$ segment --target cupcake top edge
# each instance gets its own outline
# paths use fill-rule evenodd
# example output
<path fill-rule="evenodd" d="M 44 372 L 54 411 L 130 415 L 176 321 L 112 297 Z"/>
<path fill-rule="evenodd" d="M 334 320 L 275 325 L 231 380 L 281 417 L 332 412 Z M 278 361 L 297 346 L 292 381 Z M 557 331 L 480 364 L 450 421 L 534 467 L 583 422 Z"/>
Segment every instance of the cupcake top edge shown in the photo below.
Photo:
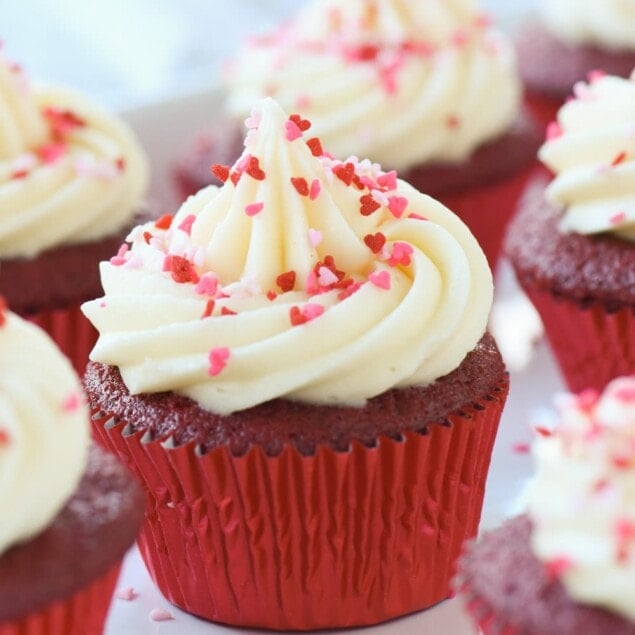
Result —
<path fill-rule="evenodd" d="M 556 175 L 546 190 L 547 199 L 565 209 L 560 225 L 561 231 L 588 234 L 608 232 L 626 240 L 635 241 L 635 70 L 628 79 L 597 72 L 590 73 L 589 81 L 575 84 L 573 97 L 560 108 L 556 120 L 548 128 L 546 141 L 539 151 L 539 158 Z"/>
<path fill-rule="evenodd" d="M 118 367 L 130 393 L 173 391 L 189 396 L 206 409 L 222 415 L 279 397 L 319 404 L 362 406 L 366 400 L 391 388 L 429 383 L 455 369 L 484 333 L 492 299 L 492 277 L 482 250 L 465 225 L 450 210 L 369 161 L 351 157 L 343 161 L 334 158 L 312 134 L 312 122 L 297 114 L 287 115 L 273 99 L 262 99 L 249 118 L 244 153 L 233 166 L 213 166 L 225 185 L 205 188 L 185 202 L 173 217 L 167 216 L 136 228 L 116 256 L 100 266 L 105 296 L 84 305 L 83 310 L 101 334 L 90 359 Z"/>
<path fill-rule="evenodd" d="M 26 541 L 48 526 L 74 492 L 86 467 L 89 442 L 89 415 L 79 380 L 70 363 L 43 331 L 2 307 L 0 311 L 0 505 L 3 511 L 0 526 L 0 555 L 13 545 Z"/>
<path fill-rule="evenodd" d="M 632 591 L 635 578 L 635 376 L 619 377 L 609 383 L 602 393 L 592 390 L 575 395 L 563 395 L 557 401 L 558 414 L 556 427 L 540 427 L 533 447 L 536 464 L 536 473 L 527 491 L 527 509 L 534 526 L 531 541 L 533 552 L 562 582 L 571 596 L 579 602 L 602 606 L 635 621 L 635 607 L 632 601 Z"/>
<path fill-rule="evenodd" d="M 547 28 L 560 40 L 575 46 L 597 46 L 609 50 L 624 50 L 635 51 L 635 6 L 631 1 L 615 0 L 586 0 L 582 3 L 578 0 L 542 0 L 539 6 L 542 18 Z"/>
<path fill-rule="evenodd" d="M 113 234 L 131 221 L 145 194 L 149 177 L 146 157 L 130 128 L 121 120 L 79 93 L 69 89 L 32 84 L 21 67 L 10 61 L 0 50 L 0 257 L 4 259 L 32 257 L 44 250 L 60 245 L 87 242 Z"/>
<path fill-rule="evenodd" d="M 300 111 L 313 122 L 315 132 L 337 157 L 354 153 L 372 159 L 387 168 L 402 170 L 426 163 L 461 163 L 480 145 L 506 132 L 520 111 L 521 90 L 512 43 L 493 27 L 489 17 L 477 9 L 471 0 L 437 0 L 422 2 L 415 0 L 354 0 L 344 3 L 333 0 L 314 0 L 302 8 L 294 18 L 269 34 L 250 39 L 226 68 L 227 110 L 238 119 L 246 116 L 255 100 L 270 94 L 288 111 Z"/>

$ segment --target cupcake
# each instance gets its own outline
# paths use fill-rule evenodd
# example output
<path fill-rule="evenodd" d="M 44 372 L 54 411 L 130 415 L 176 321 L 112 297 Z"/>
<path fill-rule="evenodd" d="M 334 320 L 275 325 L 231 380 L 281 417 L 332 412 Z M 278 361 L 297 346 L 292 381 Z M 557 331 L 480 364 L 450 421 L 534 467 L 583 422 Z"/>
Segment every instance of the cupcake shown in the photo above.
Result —
<path fill-rule="evenodd" d="M 134 223 L 147 182 L 147 163 L 136 140 L 126 125 L 82 96 L 65 89 L 30 85 L 20 67 L 11 63 L 0 53 L 0 216 L 0 291 L 15 312 L 44 328 L 81 372 L 97 335 L 78 309 L 82 303 L 101 294 L 98 263 L 117 249 Z"/>
<path fill-rule="evenodd" d="M 535 442 L 536 474 L 528 489 L 526 513 L 510 520 L 468 548 L 460 563 L 460 578 L 468 610 L 478 623 L 484 635 L 627 635 L 635 634 L 635 606 L 633 599 L 635 574 L 635 376 L 614 379 L 601 394 L 592 390 L 579 394 L 563 396 L 559 404 L 560 417 L 556 429 L 541 428 Z"/>
<path fill-rule="evenodd" d="M 378 162 L 387 170 L 394 169 L 416 188 L 441 200 L 469 225 L 493 266 L 498 255 L 503 229 L 533 163 L 541 132 L 521 110 L 521 84 L 517 75 L 512 45 L 469 0 L 398 0 L 319 0 L 308 3 L 293 20 L 267 35 L 250 40 L 226 71 L 226 113 L 182 160 L 176 175 L 186 195 L 210 182 L 209 164 L 234 160 L 240 152 L 238 128 L 256 98 L 271 94 L 290 112 L 301 112 L 314 124 L 314 132 L 336 157 L 361 156 Z"/>
<path fill-rule="evenodd" d="M 334 160 L 311 134 L 310 121 L 285 112 L 269 97 L 250 115 L 244 153 L 232 167 L 215 169 L 226 180 L 221 189 L 211 185 L 186 201 L 174 217 L 141 226 L 130 235 L 132 245 L 119 262 L 101 263 L 105 296 L 83 306 L 100 335 L 84 377 L 98 438 L 127 461 L 145 484 L 149 498 L 139 547 L 152 577 L 169 600 L 189 612 L 217 622 L 277 629 L 315 629 L 371 624 L 430 606 L 446 597 L 461 542 L 477 530 L 490 455 L 509 381 L 494 342 L 485 330 L 492 297 L 491 273 L 480 247 L 461 221 L 442 205 L 369 161 Z"/>
<path fill-rule="evenodd" d="M 109 454 L 90 444 L 89 415 L 78 378 L 69 363 L 40 329 L 12 313 L 2 310 L 0 316 L 0 499 L 3 511 L 0 527 L 0 635 L 84 635 L 101 633 L 124 553 L 132 544 L 141 523 L 143 498 L 141 490 L 128 472 Z"/>
<path fill-rule="evenodd" d="M 631 0 L 541 0 L 539 14 L 524 22 L 517 35 L 517 47 L 520 73 L 525 85 L 527 101 L 535 116 L 546 125 L 554 119 L 557 111 L 569 94 L 570 87 L 579 81 L 586 79 L 591 72 L 601 68 L 608 74 L 627 77 L 635 66 L 635 7 Z"/>
<path fill-rule="evenodd" d="M 547 336 L 569 388 L 576 392 L 589 387 L 600 389 L 613 377 L 635 372 L 635 182 L 635 80 L 598 75 L 591 82 L 576 84 L 576 97 L 559 110 L 557 123 L 550 127 L 549 138 L 540 150 L 539 157 L 556 175 L 548 185 L 540 178 L 531 184 L 507 235 L 506 248 L 518 280 L 542 318 Z"/>

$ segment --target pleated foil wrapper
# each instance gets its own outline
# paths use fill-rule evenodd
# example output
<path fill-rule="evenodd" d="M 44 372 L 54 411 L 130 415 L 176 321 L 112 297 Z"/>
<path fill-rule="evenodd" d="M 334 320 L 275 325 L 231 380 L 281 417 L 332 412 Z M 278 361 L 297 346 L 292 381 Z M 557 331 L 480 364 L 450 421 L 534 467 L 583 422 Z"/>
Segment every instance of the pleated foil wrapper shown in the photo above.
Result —
<path fill-rule="evenodd" d="M 89 358 L 89 354 L 97 340 L 98 334 L 96 330 L 80 310 L 81 302 L 60 308 L 43 311 L 33 314 L 22 315 L 22 317 L 35 324 L 47 332 L 61 350 L 70 360 L 78 374 L 82 376 Z"/>
<path fill-rule="evenodd" d="M 267 456 L 259 446 L 252 446 L 244 456 L 234 456 L 223 446 L 202 455 L 192 442 L 176 448 L 168 440 L 149 440 L 147 434 L 131 433 L 126 421 L 116 421 L 107 413 L 95 412 L 93 419 L 97 440 L 114 452 L 137 474 L 147 490 L 146 517 L 139 540 L 140 551 L 153 579 L 167 599 L 186 611 L 215 622 L 282 630 L 304 630 L 373 624 L 434 605 L 450 595 L 450 582 L 463 541 L 477 532 L 492 447 L 509 386 L 506 377 L 492 394 L 462 412 L 427 426 L 426 433 L 406 432 L 400 440 L 380 437 L 371 449 L 354 441 L 346 453 L 321 445 L 312 456 L 305 456 L 289 445 L 276 457 Z"/>
<path fill-rule="evenodd" d="M 635 307 L 625 307 L 617 311 L 608 311 L 604 305 L 598 302 L 583 306 L 578 303 L 542 290 L 524 288 L 527 295 L 539 313 L 544 325 L 546 335 L 564 378 L 570 390 L 576 393 L 588 388 L 603 390 L 609 381 L 616 377 L 635 373 Z"/>
<path fill-rule="evenodd" d="M 71 597 L 59 600 L 42 608 L 38 612 L 7 622 L 0 622 L 0 635 L 102 635 L 105 622 L 121 567 L 120 561 L 105 574 L 94 581 L 88 586 L 78 591 Z"/>

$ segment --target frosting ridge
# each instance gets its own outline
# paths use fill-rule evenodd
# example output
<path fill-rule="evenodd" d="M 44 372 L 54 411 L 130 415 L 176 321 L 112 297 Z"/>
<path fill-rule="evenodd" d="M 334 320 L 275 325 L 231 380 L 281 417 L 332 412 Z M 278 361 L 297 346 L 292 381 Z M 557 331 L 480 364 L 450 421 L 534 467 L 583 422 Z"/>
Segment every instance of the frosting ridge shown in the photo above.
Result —
<path fill-rule="evenodd" d="M 296 18 L 272 33 L 251 40 L 229 66 L 225 77 L 228 90 L 227 108 L 234 116 L 245 117 L 255 100 L 270 94 L 288 111 L 300 110 L 314 124 L 314 131 L 335 156 L 364 155 L 388 168 L 401 169 L 426 162 L 461 162 L 479 145 L 505 132 L 518 113 L 521 91 L 511 44 L 475 8 L 472 0 L 437 0 L 422 2 L 415 0 L 353 0 L 343 3 L 332 0 L 314 0 L 301 9 Z"/>
<path fill-rule="evenodd" d="M 635 577 L 635 376 L 614 379 L 602 393 L 587 391 L 577 395 L 565 395 L 558 402 L 559 421 L 553 432 L 543 430 L 536 440 L 534 449 L 537 471 L 528 491 L 528 512 L 533 521 L 532 546 L 537 556 L 558 575 L 570 594 L 579 602 L 597 604 L 620 613 L 631 620 L 635 620 L 635 607 L 632 602 L 632 590 Z"/>
<path fill-rule="evenodd" d="M 0 525 L 0 554 L 13 545 L 29 539 L 46 527 L 58 513 L 76 488 L 86 464 L 89 440 L 89 417 L 79 381 L 71 366 L 44 332 L 10 312 L 0 312 L 0 506 L 2 510 L 2 521 Z"/>
<path fill-rule="evenodd" d="M 362 405 L 365 400 L 392 387 L 428 383 L 456 368 L 484 333 L 492 297 L 492 277 L 480 247 L 462 222 L 445 207 L 369 161 L 334 159 L 310 133 L 311 122 L 293 114 L 289 118 L 273 100 L 264 99 L 249 119 L 244 153 L 233 167 L 214 166 L 226 184 L 220 188 L 209 186 L 187 200 L 175 215 L 136 228 L 117 256 L 101 266 L 105 297 L 85 304 L 83 310 L 101 334 L 90 359 L 118 367 L 131 393 L 173 390 L 194 398 L 203 408 L 224 414 L 278 397 L 328 404 Z"/>
<path fill-rule="evenodd" d="M 557 122 L 551 125 L 547 140 L 539 152 L 540 159 L 556 174 L 546 191 L 549 200 L 564 207 L 564 213 L 560 226 L 563 231 L 587 234 L 609 232 L 626 240 L 635 240 L 635 73 L 628 79 L 595 73 L 587 83 L 581 82 L 575 86 L 575 98 L 566 103 L 559 111 Z"/>
<path fill-rule="evenodd" d="M 121 121 L 104 111 L 85 97 L 68 89 L 30 85 L 20 67 L 9 62 L 0 54 L 0 258 L 30 257 L 52 246 L 91 241 L 114 233 L 132 219 L 147 186 L 148 170 L 143 152 L 130 129 Z"/>

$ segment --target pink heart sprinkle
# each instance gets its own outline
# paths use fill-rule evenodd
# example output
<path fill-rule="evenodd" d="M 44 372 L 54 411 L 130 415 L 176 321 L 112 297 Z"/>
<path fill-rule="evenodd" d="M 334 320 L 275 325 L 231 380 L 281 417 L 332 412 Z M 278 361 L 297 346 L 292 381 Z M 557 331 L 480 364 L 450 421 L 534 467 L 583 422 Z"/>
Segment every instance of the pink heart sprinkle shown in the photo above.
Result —
<path fill-rule="evenodd" d="M 178 228 L 184 232 L 189 235 L 191 234 L 191 229 L 193 224 L 196 219 L 196 215 L 190 214 L 182 221 Z"/>
<path fill-rule="evenodd" d="M 285 123 L 285 136 L 287 140 L 291 142 L 301 137 L 302 136 L 302 132 L 297 124 L 294 121 L 288 120 Z"/>
<path fill-rule="evenodd" d="M 77 393 L 73 392 L 66 397 L 62 403 L 62 410 L 67 413 L 72 413 L 78 410 L 81 404 L 81 399 Z"/>
<path fill-rule="evenodd" d="M 320 267 L 318 273 L 318 280 L 320 286 L 328 286 L 334 284 L 338 282 L 338 277 L 327 267 Z"/>
<path fill-rule="evenodd" d="M 308 231 L 309 244 L 310 243 L 312 247 L 316 247 L 322 242 L 323 238 L 322 232 L 321 231 L 311 228 Z"/>
<path fill-rule="evenodd" d="M 249 129 L 255 129 L 259 127 L 261 120 L 261 116 L 262 116 L 260 111 L 256 111 L 254 110 L 249 117 L 245 120 L 245 126 Z"/>
<path fill-rule="evenodd" d="M 225 347 L 216 347 L 211 349 L 208 355 L 209 366 L 208 373 L 211 376 L 216 376 L 221 373 L 227 364 L 230 354 L 229 348 Z"/>
<path fill-rule="evenodd" d="M 370 282 L 379 288 L 387 290 L 391 289 L 391 278 L 390 274 L 386 270 L 372 272 L 369 276 Z"/>
<path fill-rule="evenodd" d="M 319 180 L 318 179 L 314 179 L 311 184 L 310 188 L 309 195 L 310 200 L 315 200 L 319 194 L 321 190 L 321 184 Z"/>
<path fill-rule="evenodd" d="M 130 586 L 126 587 L 122 587 L 116 590 L 114 595 L 116 599 L 119 599 L 125 601 L 131 601 L 135 600 L 138 596 L 138 594 L 133 587 Z"/>
<path fill-rule="evenodd" d="M 247 216 L 252 217 L 256 215 L 261 212 L 265 204 L 261 202 L 256 202 L 249 204 L 245 207 L 245 212 Z"/>
<path fill-rule="evenodd" d="M 157 608 L 152 610 L 149 614 L 149 618 L 151 621 L 160 622 L 173 620 L 175 619 L 171 612 L 165 609 Z"/>
<path fill-rule="evenodd" d="M 324 313 L 324 307 L 319 304 L 309 303 L 303 307 L 302 314 L 308 319 L 306 320 L 311 320 L 318 317 Z"/>
<path fill-rule="evenodd" d="M 402 196 L 390 196 L 388 199 L 388 207 L 391 212 L 396 218 L 400 218 L 406 208 L 408 204 L 408 199 Z"/>
<path fill-rule="evenodd" d="M 120 266 L 125 264 L 126 260 L 125 256 L 129 249 L 129 244 L 123 243 L 120 247 L 116 255 L 110 259 L 110 263 L 115 266 Z"/>
<path fill-rule="evenodd" d="M 218 288 L 218 279 L 215 274 L 211 273 L 207 273 L 202 275 L 199 281 L 195 287 L 195 292 L 202 295 L 207 295 L 212 296 L 216 295 Z"/>
<path fill-rule="evenodd" d="M 397 185 L 397 175 L 396 171 L 390 171 L 382 174 L 377 177 L 377 183 L 382 187 L 388 190 L 392 190 L 396 189 Z"/>

